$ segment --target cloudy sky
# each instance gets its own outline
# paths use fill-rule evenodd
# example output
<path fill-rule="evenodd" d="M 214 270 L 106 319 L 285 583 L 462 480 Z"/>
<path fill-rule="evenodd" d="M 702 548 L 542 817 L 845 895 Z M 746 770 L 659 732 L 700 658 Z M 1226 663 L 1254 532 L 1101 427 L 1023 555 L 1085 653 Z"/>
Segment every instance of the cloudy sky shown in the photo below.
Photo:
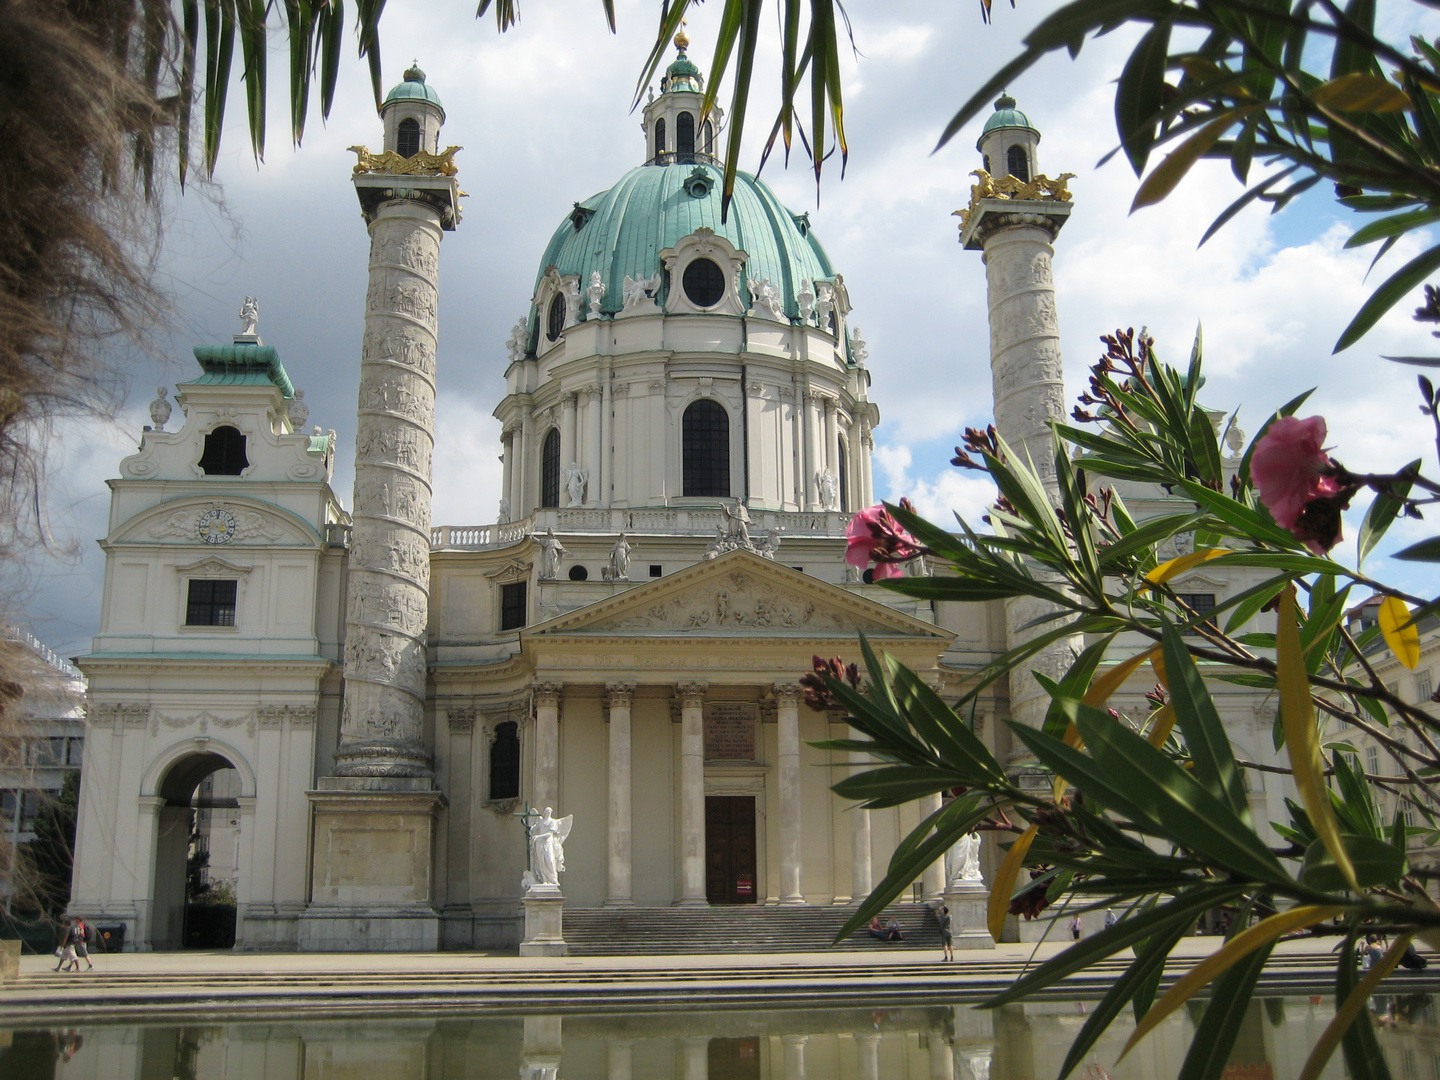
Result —
<path fill-rule="evenodd" d="M 1405 303 L 1358 346 L 1332 357 L 1334 339 L 1368 293 L 1364 278 L 1371 253 L 1341 250 L 1353 223 L 1337 212 L 1323 184 L 1277 217 L 1254 207 L 1196 251 L 1209 221 L 1243 190 L 1223 164 L 1202 164 L 1162 206 L 1128 215 L 1137 180 L 1122 161 L 1094 165 L 1113 146 L 1113 85 L 1134 36 L 1121 32 L 1087 45 L 1077 61 L 1054 57 L 1009 88 L 1042 134 L 1041 171 L 1076 173 L 1074 213 L 1056 245 L 1055 274 L 1068 378 L 1077 393 L 1098 351 L 1097 336 L 1122 325 L 1149 325 L 1163 355 L 1179 363 L 1203 323 L 1210 403 L 1239 412 L 1246 431 L 1300 390 L 1319 386 L 1309 410 L 1327 417 L 1335 454 L 1353 469 L 1391 469 L 1435 449 L 1417 407 L 1413 373 L 1379 357 L 1428 351 L 1432 343 Z M 866 339 L 882 423 L 877 433 L 877 490 L 891 498 L 909 494 L 928 514 L 977 516 L 992 490 L 946 464 L 961 428 L 990 419 L 990 383 L 983 269 L 979 256 L 959 248 L 953 211 L 967 202 L 978 122 L 937 154 L 932 147 L 951 112 L 1013 52 L 1024 32 L 1055 5 L 1026 0 L 1014 11 L 997 3 L 993 26 L 982 25 L 977 3 L 857 0 L 849 5 L 859 55 L 845 57 L 849 170 L 843 181 L 832 158 L 819 197 L 805 162 L 772 160 L 763 175 L 792 209 L 806 211 L 847 283 Z M 473 2 L 390 0 L 381 26 L 387 88 L 417 58 L 448 109 L 443 142 L 457 144 L 466 219 L 442 246 L 435 523 L 492 522 L 499 495 L 498 424 L 490 415 L 503 392 L 504 339 L 528 302 L 544 244 L 573 202 L 606 188 L 644 157 L 638 116 L 628 107 L 654 29 L 655 4 L 617 0 L 620 34 L 607 34 L 598 2 L 524 0 L 521 25 L 501 37 L 491 20 L 475 21 Z M 49 497 L 56 552 L 27 566 L 14 619 L 69 656 L 86 651 L 98 625 L 108 489 L 120 458 L 132 451 L 155 389 L 193 376 L 192 344 L 229 340 L 243 295 L 260 298 L 262 337 L 275 347 L 311 406 L 311 423 L 338 429 L 342 458 L 334 480 L 348 506 L 368 240 L 349 179 L 352 143 L 381 144 L 363 64 L 346 62 L 329 123 L 313 115 L 301 149 L 288 145 L 283 56 L 276 53 L 266 159 L 257 168 L 241 128 L 243 96 L 236 90 L 215 191 L 187 193 L 168 212 L 163 273 L 175 307 L 170 324 L 155 328 L 155 350 L 166 362 L 130 358 L 129 404 L 112 424 L 74 427 L 58 438 Z M 706 69 L 721 5 L 711 3 L 691 19 L 692 57 Z M 766 86 L 752 106 L 753 127 L 740 167 L 754 169 L 775 101 Z M 1434 592 L 1423 569 L 1373 558 L 1368 570 Z M 1420 249 L 1423 237 L 1398 244 L 1368 287 Z M 1391 4 L 1386 37 L 1408 31 L 1413 4 Z M 1395 528 L 1390 549 L 1427 534 L 1422 526 Z M 770 51 L 756 65 L 766 76 L 776 67 Z"/>

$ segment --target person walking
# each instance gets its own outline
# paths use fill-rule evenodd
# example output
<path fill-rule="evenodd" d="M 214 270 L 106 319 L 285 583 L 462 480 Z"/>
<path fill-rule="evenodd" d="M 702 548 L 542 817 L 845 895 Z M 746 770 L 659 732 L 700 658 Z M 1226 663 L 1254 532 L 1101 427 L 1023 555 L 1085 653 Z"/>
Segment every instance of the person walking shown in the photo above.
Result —
<path fill-rule="evenodd" d="M 1076 914 L 1070 919 L 1069 927 L 1074 941 L 1080 941 L 1082 934 L 1082 923 L 1080 915 Z"/>
<path fill-rule="evenodd" d="M 56 951 L 60 961 L 55 971 L 59 972 L 72 965 L 74 972 L 78 973 L 79 968 L 73 941 L 73 923 L 68 919 L 64 919 L 61 924 L 60 944 Z"/>
<path fill-rule="evenodd" d="M 947 906 L 942 904 L 937 911 L 937 918 L 939 925 L 942 942 L 942 962 L 954 962 L 953 945 L 953 934 L 952 919 Z"/>
<path fill-rule="evenodd" d="M 74 921 L 74 925 L 72 929 L 73 943 L 77 959 L 76 968 L 78 972 L 78 959 L 85 959 L 87 966 L 87 971 L 94 971 L 94 965 L 88 954 L 88 944 L 89 930 L 82 918 L 77 916 Z"/>

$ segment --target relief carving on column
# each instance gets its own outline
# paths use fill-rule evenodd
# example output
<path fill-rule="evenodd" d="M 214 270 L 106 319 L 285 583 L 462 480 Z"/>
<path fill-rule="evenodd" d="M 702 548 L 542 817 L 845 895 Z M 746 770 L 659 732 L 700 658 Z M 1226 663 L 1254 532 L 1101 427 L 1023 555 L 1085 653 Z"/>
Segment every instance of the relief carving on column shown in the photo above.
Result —
<path fill-rule="evenodd" d="M 380 631 L 370 625 L 351 625 L 346 644 L 346 678 L 356 678 L 398 687 L 418 697 L 423 697 L 426 673 L 423 647 L 410 638 Z"/>
<path fill-rule="evenodd" d="M 390 360 L 415 370 L 428 378 L 433 378 L 435 370 L 435 351 L 432 335 L 418 327 L 381 324 L 380 326 L 368 327 L 363 338 L 362 353 L 364 361 L 381 360 Z"/>
<path fill-rule="evenodd" d="M 378 377 L 366 380 L 360 394 L 360 409 L 369 411 L 386 412 L 417 421 L 427 422 L 433 417 L 434 401 L 433 392 L 424 380 L 416 380 L 402 372 L 388 377 Z"/>
<path fill-rule="evenodd" d="M 420 529 L 429 520 L 428 509 L 430 492 L 417 481 L 402 474 L 366 476 L 356 482 L 356 500 L 372 508 L 372 514 L 395 518 Z"/>
<path fill-rule="evenodd" d="M 370 570 L 400 575 L 423 585 L 429 581 L 429 541 L 418 533 L 404 532 L 388 534 L 382 531 L 377 534 L 354 535 L 350 557 L 352 570 Z M 357 518 L 365 515 L 357 512 Z"/>
<path fill-rule="evenodd" d="M 424 632 L 427 619 L 427 605 L 423 596 L 418 590 L 399 583 L 372 579 L 358 578 L 349 583 L 351 621 L 376 627 L 393 629 L 411 637 L 418 637 Z"/>
<path fill-rule="evenodd" d="M 632 706 L 633 696 L 636 684 L 628 681 L 609 681 L 605 683 L 607 709 L 622 708 L 628 709 Z"/>
<path fill-rule="evenodd" d="M 372 264 L 385 263 L 405 268 L 434 279 L 438 266 L 438 241 L 428 233 L 418 231 L 379 239 L 373 248 L 371 258 Z"/>
<path fill-rule="evenodd" d="M 533 700 L 536 707 L 551 707 L 558 708 L 561 703 L 563 691 L 563 684 L 558 682 L 538 682 L 532 685 Z"/>

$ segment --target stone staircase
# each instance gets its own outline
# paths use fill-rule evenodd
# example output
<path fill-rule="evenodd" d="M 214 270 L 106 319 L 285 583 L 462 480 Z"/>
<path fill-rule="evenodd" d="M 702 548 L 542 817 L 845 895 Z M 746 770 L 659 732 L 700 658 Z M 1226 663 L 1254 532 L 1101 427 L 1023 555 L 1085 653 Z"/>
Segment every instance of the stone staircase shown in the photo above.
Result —
<path fill-rule="evenodd" d="M 566 908 L 563 918 L 563 933 L 572 956 L 821 952 L 831 950 L 834 937 L 857 908 L 853 906 L 736 906 L 597 909 Z M 928 905 L 904 901 L 887 908 L 880 918 L 886 923 L 892 915 L 898 919 L 905 935 L 902 943 L 886 943 L 874 938 L 863 927 L 833 949 L 848 951 L 890 951 L 941 950 L 938 922 Z"/>

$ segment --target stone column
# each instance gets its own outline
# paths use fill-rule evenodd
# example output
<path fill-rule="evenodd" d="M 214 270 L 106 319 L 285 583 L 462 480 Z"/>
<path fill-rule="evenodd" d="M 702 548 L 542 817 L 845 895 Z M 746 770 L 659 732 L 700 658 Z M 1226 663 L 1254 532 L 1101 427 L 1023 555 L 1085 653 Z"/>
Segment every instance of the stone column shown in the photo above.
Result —
<path fill-rule="evenodd" d="M 1051 500 L 1059 503 L 1050 422 L 1065 417 L 1065 395 L 1052 270 L 1053 242 L 1072 209 L 1069 201 L 984 199 L 972 207 L 960 238 L 968 250 L 983 250 L 986 269 L 995 424 L 1000 435 L 1023 463 L 1028 453 Z M 1037 671 L 1059 682 L 1081 643 L 1061 640 L 1037 654 L 1010 674 L 1010 714 L 1016 721 L 1041 727 L 1051 699 L 1030 672 Z M 1045 601 L 1017 597 L 1006 602 L 1007 646 L 1012 649 L 1052 627 L 1042 619 L 1055 609 Z"/>
<path fill-rule="evenodd" d="M 600 423 L 600 455 L 597 468 L 592 480 L 598 484 L 595 501 L 598 507 L 604 508 L 610 505 L 611 474 L 613 458 L 613 422 L 612 381 L 608 371 L 603 375 Z"/>
<path fill-rule="evenodd" d="M 590 488 L 587 501 L 594 506 L 600 506 L 601 493 L 600 482 L 603 452 L 602 447 L 602 396 L 599 384 L 592 384 L 585 389 L 588 400 L 586 412 L 588 416 L 590 443 L 590 459 L 587 465 L 590 479 Z"/>
<path fill-rule="evenodd" d="M 558 810 L 559 725 L 562 690 L 562 684 L 543 682 L 534 685 L 535 725 L 534 771 L 531 802 L 538 810 L 547 806 Z"/>
<path fill-rule="evenodd" d="M 683 1054 L 683 1080 L 708 1080 L 708 1049 L 710 1040 L 708 1036 L 682 1038 Z"/>
<path fill-rule="evenodd" d="M 882 1037 L 879 1032 L 871 1031 L 856 1032 L 856 1039 L 860 1080 L 880 1080 L 879 1067 L 879 1053 Z"/>
<path fill-rule="evenodd" d="M 860 443 L 862 447 L 861 460 L 861 480 L 862 486 L 860 502 L 860 506 L 851 509 L 862 509 L 876 503 L 873 485 L 872 455 L 874 450 L 874 443 L 870 427 L 868 422 L 862 422 Z"/>
<path fill-rule="evenodd" d="M 823 467 L 830 470 L 833 474 L 838 472 L 837 466 L 838 446 L 838 431 L 837 402 L 832 398 L 827 397 L 824 401 L 824 452 L 822 459 L 824 463 Z"/>
<path fill-rule="evenodd" d="M 805 441 L 803 421 L 803 392 L 798 380 L 792 380 L 789 398 L 791 413 L 790 417 L 793 498 L 796 511 L 806 510 L 806 487 L 804 482 L 805 462 Z"/>
<path fill-rule="evenodd" d="M 608 887 L 607 906 L 632 906 L 632 785 L 631 708 L 635 684 L 631 682 L 606 682 L 609 727 L 608 752 Z"/>
<path fill-rule="evenodd" d="M 801 883 L 802 835 L 799 717 L 799 706 L 803 692 L 799 684 L 777 683 L 772 688 L 776 698 L 778 747 L 777 757 L 780 823 L 780 882 L 779 897 L 782 904 L 805 904 Z"/>
<path fill-rule="evenodd" d="M 852 899 L 858 904 L 868 897 L 873 888 L 870 815 L 869 811 L 857 805 L 848 811 L 852 818 Z M 851 773 L 875 766 L 874 760 L 870 755 L 853 750 L 850 754 L 850 763 L 856 767 Z M 863 734 L 853 729 L 852 738 L 863 738 Z"/>
<path fill-rule="evenodd" d="M 606 1050 L 606 1080 L 633 1080 L 633 1040 L 623 1039 L 607 1039 L 605 1044 Z"/>
<path fill-rule="evenodd" d="M 426 203 L 406 200 L 383 203 L 370 222 L 371 245 L 357 425 L 352 543 L 349 559 L 345 685 L 340 744 L 335 756 L 336 776 L 416 778 L 430 776 L 430 760 L 422 741 L 422 712 L 425 692 L 431 508 L 431 461 L 434 438 L 435 354 L 437 338 L 437 267 L 442 230 L 437 210 Z"/>
<path fill-rule="evenodd" d="M 512 516 L 514 513 L 514 504 L 512 487 L 513 483 L 513 462 L 514 456 L 512 432 L 507 429 L 502 435 L 502 484 L 501 493 L 506 502 L 512 507 Z"/>
<path fill-rule="evenodd" d="M 816 432 L 815 411 L 819 404 L 819 395 L 812 390 L 805 390 L 805 410 L 801 414 L 801 428 L 805 436 L 805 463 L 801 473 L 801 486 L 805 492 L 805 504 L 802 510 L 819 510 L 819 486 L 815 481 L 815 475 L 819 470 L 819 458 Z"/>
<path fill-rule="evenodd" d="M 805 1050 L 809 1036 L 802 1034 L 784 1034 L 781 1038 L 784 1049 L 784 1080 L 806 1080 Z"/>
<path fill-rule="evenodd" d="M 576 423 L 576 394 L 567 392 L 562 397 L 561 422 L 560 426 L 561 438 L 560 454 L 562 479 L 565 471 L 571 463 L 578 461 L 575 433 Z M 568 490 L 562 482 L 562 505 L 572 505 L 569 498 Z"/>
<path fill-rule="evenodd" d="M 446 763 L 448 774 L 446 788 L 450 794 L 450 809 L 447 817 L 448 879 L 446 891 L 446 909 L 456 909 L 464 919 L 470 907 L 472 811 L 473 801 L 477 795 L 484 796 L 472 784 L 472 764 L 475 754 L 475 738 L 476 710 L 472 707 L 458 707 L 448 710 L 447 721 L 450 739 Z M 469 940 L 468 932 L 462 940 Z"/>
<path fill-rule="evenodd" d="M 705 820 L 703 708 L 707 684 L 703 682 L 685 682 L 676 685 L 676 694 L 681 704 L 680 814 L 681 836 L 681 889 L 680 904 L 694 906 L 707 905 L 705 870 Z"/>
<path fill-rule="evenodd" d="M 533 443 L 534 432 L 532 415 L 527 411 L 522 417 L 519 442 L 521 447 L 521 453 L 517 464 L 519 468 L 517 487 L 517 498 L 512 509 L 516 520 L 529 516 L 538 506 L 540 500 L 538 468 L 535 463 L 542 457 Z"/>
<path fill-rule="evenodd" d="M 946 884 L 943 860 L 937 860 L 929 865 L 922 873 L 921 881 L 923 899 L 927 902 L 939 901 L 943 896 Z M 941 808 L 942 798 L 940 793 L 934 793 L 918 799 L 918 806 L 922 821 Z"/>

